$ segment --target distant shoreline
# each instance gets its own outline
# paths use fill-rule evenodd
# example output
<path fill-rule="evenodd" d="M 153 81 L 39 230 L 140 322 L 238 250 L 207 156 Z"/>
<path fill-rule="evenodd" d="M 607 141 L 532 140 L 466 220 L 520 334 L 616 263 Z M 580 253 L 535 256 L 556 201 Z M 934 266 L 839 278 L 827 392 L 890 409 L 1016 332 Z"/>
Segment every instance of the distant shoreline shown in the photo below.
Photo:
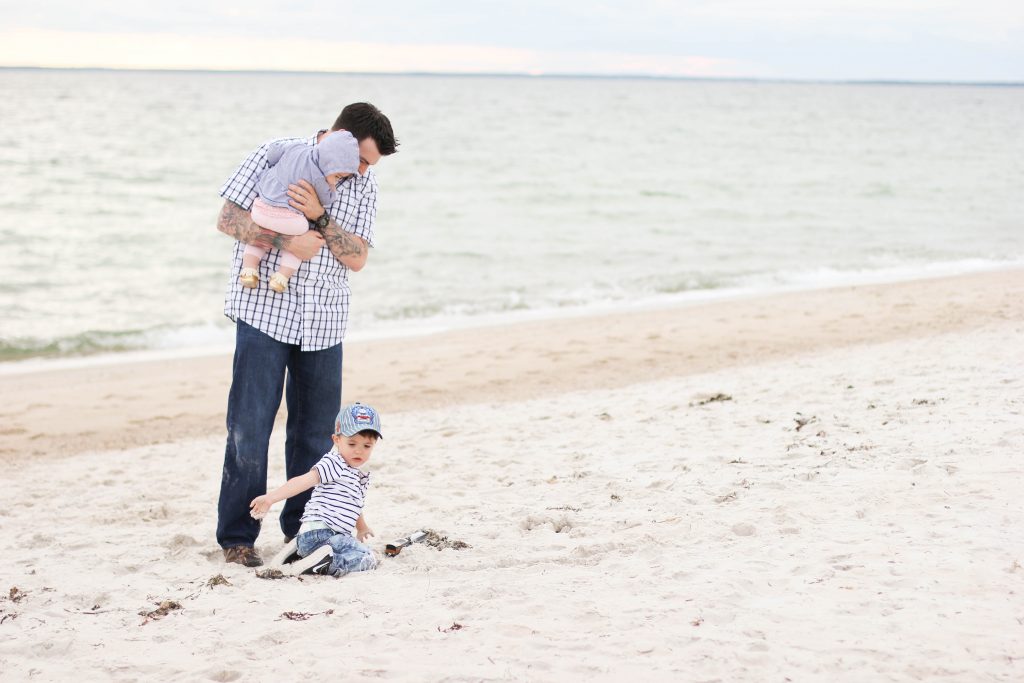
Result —
<path fill-rule="evenodd" d="M 1017 88 L 1024 87 L 1024 81 L 973 81 L 939 80 L 934 81 L 890 79 L 816 79 L 737 77 L 666 76 L 659 75 L 621 74 L 554 73 L 536 74 L 517 72 L 365 72 L 270 70 L 257 69 L 249 70 L 158 68 L 87 67 L 13 66 L 0 64 L 0 71 L 96 72 L 132 73 L 233 74 L 256 75 L 282 75 L 377 77 L 475 78 L 500 78 L 534 80 L 566 80 L 669 81 L 673 82 L 771 84 L 812 85 L 958 87 Z"/>

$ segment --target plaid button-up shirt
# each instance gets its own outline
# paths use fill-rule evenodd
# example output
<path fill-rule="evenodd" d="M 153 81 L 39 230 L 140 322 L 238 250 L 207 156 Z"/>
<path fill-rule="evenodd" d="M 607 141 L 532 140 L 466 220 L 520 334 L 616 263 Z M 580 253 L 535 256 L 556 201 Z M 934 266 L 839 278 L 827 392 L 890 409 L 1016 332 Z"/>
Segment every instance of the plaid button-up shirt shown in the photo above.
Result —
<path fill-rule="evenodd" d="M 328 348 L 343 341 L 347 324 L 350 291 L 347 279 L 349 269 L 338 261 L 325 245 L 313 258 L 303 263 L 292 278 L 286 293 L 276 293 L 265 284 L 277 269 L 280 251 L 272 248 L 260 264 L 260 287 L 253 289 L 245 288 L 238 281 L 245 244 L 236 241 L 224 309 L 224 314 L 234 321 L 240 319 L 276 340 L 284 343 L 300 345 L 302 351 L 315 351 Z M 354 174 L 339 185 L 337 199 L 325 210 L 343 229 L 360 237 L 372 247 L 378 188 L 372 168 L 363 175 Z M 260 176 L 268 167 L 266 155 L 269 145 L 280 140 L 271 140 L 254 150 L 220 188 L 220 196 L 249 211 L 257 194 L 256 186 Z M 314 146 L 320 131 L 303 142 Z"/>

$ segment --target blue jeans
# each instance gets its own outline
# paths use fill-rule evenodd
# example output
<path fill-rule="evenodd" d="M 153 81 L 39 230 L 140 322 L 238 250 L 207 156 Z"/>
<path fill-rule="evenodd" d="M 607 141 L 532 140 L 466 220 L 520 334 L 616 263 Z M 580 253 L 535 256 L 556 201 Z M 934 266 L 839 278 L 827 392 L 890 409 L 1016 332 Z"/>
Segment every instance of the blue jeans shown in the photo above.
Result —
<path fill-rule="evenodd" d="M 284 390 L 287 408 L 285 459 L 287 479 L 306 473 L 332 445 L 331 435 L 341 399 L 342 344 L 324 350 L 302 352 L 299 346 L 279 342 L 238 319 L 236 326 L 236 344 L 233 363 L 233 374 L 227 409 L 227 437 L 218 509 L 217 540 L 221 547 L 253 546 L 260 530 L 260 522 L 251 517 L 248 506 L 253 498 L 266 493 L 269 440 Z M 296 536 L 303 510 L 312 492 L 306 492 L 286 500 L 280 516 L 281 531 L 287 536 Z"/>
<path fill-rule="evenodd" d="M 297 552 L 304 558 L 318 548 L 327 544 L 332 548 L 333 557 L 329 572 L 333 576 L 342 576 L 350 572 L 365 571 L 375 569 L 377 565 L 377 561 L 369 547 L 361 543 L 349 534 L 340 534 L 330 529 L 316 529 L 300 534 L 296 539 Z"/>

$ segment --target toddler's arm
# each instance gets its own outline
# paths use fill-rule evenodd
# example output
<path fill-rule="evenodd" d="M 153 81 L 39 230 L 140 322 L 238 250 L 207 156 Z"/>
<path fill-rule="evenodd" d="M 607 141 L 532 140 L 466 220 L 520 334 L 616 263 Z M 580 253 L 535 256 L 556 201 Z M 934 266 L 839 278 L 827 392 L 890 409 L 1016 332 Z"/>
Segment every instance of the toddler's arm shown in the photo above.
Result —
<path fill-rule="evenodd" d="M 375 536 L 374 532 L 367 524 L 364 517 L 361 513 L 356 522 L 355 528 L 356 532 L 356 537 L 359 542 L 365 542 L 365 539 Z"/>
<path fill-rule="evenodd" d="M 320 478 L 317 470 L 313 469 L 305 474 L 294 477 L 273 491 L 255 498 L 250 504 L 251 516 L 256 519 L 262 519 L 274 503 L 286 499 L 303 492 L 319 484 Z"/>

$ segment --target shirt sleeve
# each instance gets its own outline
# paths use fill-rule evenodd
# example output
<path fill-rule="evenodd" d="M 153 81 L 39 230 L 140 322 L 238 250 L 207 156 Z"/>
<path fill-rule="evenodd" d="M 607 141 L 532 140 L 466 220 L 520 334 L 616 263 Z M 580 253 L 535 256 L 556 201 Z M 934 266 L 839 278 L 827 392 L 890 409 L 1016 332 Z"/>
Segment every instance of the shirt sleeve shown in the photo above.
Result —
<path fill-rule="evenodd" d="M 249 211 L 257 194 L 256 189 L 259 178 L 268 167 L 267 154 L 269 143 L 265 143 L 251 153 L 247 157 L 221 187 L 219 193 L 221 197 L 234 203 L 244 210 Z"/>
<path fill-rule="evenodd" d="M 375 175 L 371 174 L 368 178 L 364 192 L 360 195 L 357 207 L 355 225 L 348 230 L 362 238 L 370 247 L 374 247 L 374 232 L 378 191 L 378 187 Z"/>
<path fill-rule="evenodd" d="M 332 450 L 323 456 L 314 466 L 320 478 L 321 484 L 327 484 L 339 480 L 343 475 L 343 469 L 344 461 Z"/>

